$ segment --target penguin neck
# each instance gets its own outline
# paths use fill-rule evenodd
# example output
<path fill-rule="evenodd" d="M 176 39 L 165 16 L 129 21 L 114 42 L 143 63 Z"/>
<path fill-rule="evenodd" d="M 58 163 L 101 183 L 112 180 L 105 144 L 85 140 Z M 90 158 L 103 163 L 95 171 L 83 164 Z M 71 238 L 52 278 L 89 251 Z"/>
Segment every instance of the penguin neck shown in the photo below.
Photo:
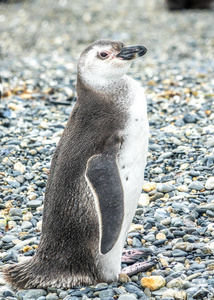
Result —
<path fill-rule="evenodd" d="M 78 74 L 77 79 L 77 92 L 79 96 L 81 94 L 83 90 L 94 93 L 95 94 L 104 95 L 108 97 L 112 97 L 116 95 L 119 91 L 123 90 L 123 91 L 127 90 L 128 92 L 129 84 L 128 86 L 129 79 L 128 81 L 129 77 L 125 75 L 120 78 L 107 79 L 103 78 L 99 78 L 99 80 L 96 78 L 91 77 L 86 79 L 80 75 L 82 74 Z"/>

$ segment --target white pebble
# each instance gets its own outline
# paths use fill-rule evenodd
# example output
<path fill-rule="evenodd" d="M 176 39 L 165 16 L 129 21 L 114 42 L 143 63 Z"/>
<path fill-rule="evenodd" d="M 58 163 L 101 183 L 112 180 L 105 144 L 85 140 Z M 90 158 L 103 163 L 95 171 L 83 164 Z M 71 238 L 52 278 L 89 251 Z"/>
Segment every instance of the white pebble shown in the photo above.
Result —
<path fill-rule="evenodd" d="M 213 190 L 214 188 L 214 177 L 209 177 L 207 181 L 206 180 L 205 188 L 209 190 Z"/>
<path fill-rule="evenodd" d="M 23 175 L 25 172 L 25 166 L 20 162 L 18 162 L 14 164 L 14 170 L 16 171 L 20 171 Z"/>

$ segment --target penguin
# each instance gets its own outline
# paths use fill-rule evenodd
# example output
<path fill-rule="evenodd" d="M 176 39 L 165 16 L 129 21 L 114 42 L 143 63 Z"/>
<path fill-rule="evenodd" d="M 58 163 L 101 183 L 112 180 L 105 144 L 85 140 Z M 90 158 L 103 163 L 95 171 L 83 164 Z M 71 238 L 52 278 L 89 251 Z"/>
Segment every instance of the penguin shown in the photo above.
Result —
<path fill-rule="evenodd" d="M 144 91 L 138 83 L 126 74 L 133 60 L 145 54 L 148 50 L 143 46 L 125 46 L 122 42 L 109 40 L 99 40 L 88 46 L 82 53 L 78 61 L 77 76 L 77 100 L 57 147 L 53 155 L 45 193 L 42 232 L 41 237 L 36 254 L 29 260 L 12 265 L 4 269 L 4 278 L 13 286 L 19 289 L 42 288 L 52 287 L 61 288 L 69 288 L 82 285 L 86 286 L 102 282 L 111 282 L 117 280 L 121 267 L 121 257 L 126 236 L 132 221 L 142 189 L 147 153 L 149 128 L 147 118 L 147 106 Z"/>

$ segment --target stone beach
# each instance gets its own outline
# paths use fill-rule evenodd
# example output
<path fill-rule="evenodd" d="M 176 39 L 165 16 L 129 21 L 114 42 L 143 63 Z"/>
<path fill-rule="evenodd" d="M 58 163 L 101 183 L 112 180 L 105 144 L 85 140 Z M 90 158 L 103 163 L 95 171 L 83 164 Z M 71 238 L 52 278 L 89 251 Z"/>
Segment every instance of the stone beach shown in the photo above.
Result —
<path fill-rule="evenodd" d="M 124 246 L 126 249 L 137 248 L 145 249 L 145 256 L 138 261 L 157 259 L 157 265 L 148 271 L 140 272 L 129 277 L 125 274 L 119 277 L 118 283 L 100 283 L 95 286 L 73 288 L 68 290 L 61 290 L 50 287 L 46 290 L 38 289 L 16 291 L 6 284 L 0 275 L 0 299 L 76 300 L 81 299 L 112 300 L 116 299 L 125 300 L 173 300 L 214 299 L 214 29 L 214 10 L 193 10 L 169 12 L 161 0 L 141 1 L 115 1 L 105 0 L 101 2 L 90 0 L 84 3 L 61 0 L 29 0 L 0 2 L 0 74 L 2 78 L 4 90 L 0 106 L 0 271 L 5 265 L 29 259 L 36 251 L 41 233 L 44 193 L 50 167 L 50 161 L 76 100 L 75 84 L 77 59 L 82 51 L 89 43 L 102 38 L 122 40 L 126 45 L 143 44 L 149 52 L 143 57 L 134 61 L 128 73 L 144 87 L 147 98 L 150 133 L 148 158 L 141 198 Z M 126 263 L 122 263 L 122 268 L 128 267 Z"/>

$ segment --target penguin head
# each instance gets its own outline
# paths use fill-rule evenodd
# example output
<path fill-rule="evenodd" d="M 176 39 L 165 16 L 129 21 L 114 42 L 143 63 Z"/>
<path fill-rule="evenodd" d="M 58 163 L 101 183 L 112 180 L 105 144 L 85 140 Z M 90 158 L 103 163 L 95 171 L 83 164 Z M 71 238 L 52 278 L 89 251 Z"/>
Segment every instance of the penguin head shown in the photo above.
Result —
<path fill-rule="evenodd" d="M 131 64 L 132 60 L 136 58 L 145 54 L 148 50 L 143 46 L 138 45 L 136 46 L 125 46 L 122 42 L 107 40 L 99 40 L 88 46 L 82 53 L 79 60 L 78 65 L 78 72 L 82 79 L 90 84 L 97 85 L 101 85 L 121 78 L 125 75 Z"/>

